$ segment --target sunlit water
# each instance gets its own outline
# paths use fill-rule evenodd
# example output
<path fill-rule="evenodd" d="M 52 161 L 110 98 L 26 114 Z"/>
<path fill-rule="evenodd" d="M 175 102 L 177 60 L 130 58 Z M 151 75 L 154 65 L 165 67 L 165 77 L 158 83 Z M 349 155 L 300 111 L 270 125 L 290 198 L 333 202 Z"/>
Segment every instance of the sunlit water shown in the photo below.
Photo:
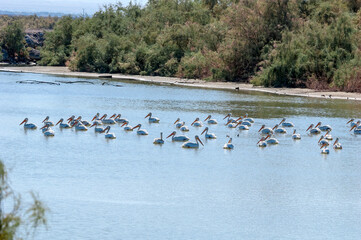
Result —
<path fill-rule="evenodd" d="M 14 189 L 24 194 L 31 190 L 36 191 L 51 210 L 48 231 L 42 230 L 35 239 L 358 239 L 361 235 L 361 175 L 360 138 L 350 133 L 346 122 L 352 117 L 361 117 L 359 102 L 280 96 L 259 93 L 247 94 L 241 92 L 210 90 L 138 83 L 127 81 L 119 82 L 123 87 L 101 85 L 106 80 L 90 79 L 94 84 L 79 83 L 54 85 L 38 84 L 18 84 L 18 80 L 63 81 L 85 80 L 33 74 L 0 73 L 0 157 L 12 170 L 10 175 Z M 107 141 L 102 134 L 96 134 L 93 129 L 86 132 L 78 132 L 73 129 L 60 130 L 55 126 L 55 137 L 45 138 L 40 130 L 26 131 L 18 124 L 26 117 L 39 126 L 47 114 L 53 122 L 74 114 L 90 121 L 96 112 L 111 114 L 120 113 L 129 120 L 133 126 L 140 122 L 149 132 L 149 136 L 138 136 L 133 132 L 125 132 L 118 124 L 112 128 L 118 139 Z M 162 132 L 166 136 L 176 129 L 172 123 L 179 117 L 185 121 L 191 130 L 187 135 L 192 138 L 202 130 L 189 126 L 197 116 L 203 120 L 209 113 L 221 123 L 209 129 L 219 137 L 215 140 L 205 140 L 201 137 L 205 145 L 197 150 L 181 148 L 181 143 L 172 143 L 168 138 L 163 146 L 152 145 L 152 140 Z M 273 127 L 283 116 L 294 123 L 303 140 L 296 142 L 291 139 L 292 128 L 286 135 L 278 135 L 279 145 L 261 149 L 256 146 L 259 136 L 258 130 L 262 124 Z M 305 131 L 309 124 L 319 122 L 333 126 L 332 136 L 339 137 L 344 149 L 336 152 L 331 147 L 329 156 L 321 155 L 317 143 L 318 137 L 309 137 Z M 247 113 L 257 121 L 248 132 L 226 128 L 222 119 L 229 111 L 235 116 Z M 235 148 L 232 152 L 221 149 L 227 140 L 226 134 L 232 136 Z M 150 111 L 161 120 L 159 124 L 149 124 L 144 117 Z"/>

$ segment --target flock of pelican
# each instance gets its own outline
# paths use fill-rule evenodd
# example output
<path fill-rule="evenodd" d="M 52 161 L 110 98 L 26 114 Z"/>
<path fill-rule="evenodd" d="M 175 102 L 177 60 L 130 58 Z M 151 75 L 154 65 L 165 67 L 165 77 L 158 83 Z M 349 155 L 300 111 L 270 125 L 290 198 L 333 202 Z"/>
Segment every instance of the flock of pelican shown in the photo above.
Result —
<path fill-rule="evenodd" d="M 48 137 L 56 135 L 52 127 L 59 125 L 59 128 L 65 129 L 74 128 L 78 131 L 86 131 L 90 128 L 94 128 L 95 133 L 104 133 L 105 139 L 116 139 L 116 135 L 110 132 L 111 125 L 120 124 L 124 131 L 131 131 L 136 130 L 136 135 L 148 135 L 147 130 L 141 128 L 141 123 L 133 127 L 129 124 L 129 120 L 121 117 L 121 114 L 114 114 L 108 118 L 107 113 L 101 116 L 98 112 L 90 122 L 85 120 L 80 116 L 76 118 L 74 115 L 68 118 L 66 121 L 62 118 L 55 124 L 49 120 L 49 115 L 42 121 L 43 125 L 41 128 L 43 134 Z M 287 134 L 286 128 L 294 128 L 293 122 L 287 122 L 284 117 L 280 122 L 273 127 L 267 127 L 263 124 L 258 131 L 260 135 L 260 139 L 257 143 L 257 147 L 266 147 L 270 145 L 280 144 L 276 137 L 279 134 Z M 335 150 L 339 150 L 343 148 L 338 137 L 332 144 L 333 138 L 330 133 L 333 129 L 328 125 L 324 125 L 320 122 L 315 125 L 311 124 L 306 131 L 309 135 L 317 135 L 325 132 L 318 141 L 322 154 L 329 154 L 330 150 L 328 148 L 331 144 Z M 245 132 L 251 128 L 255 121 L 246 114 L 238 118 L 233 118 L 230 112 L 223 119 L 227 128 L 237 128 Z M 203 143 L 198 135 L 194 136 L 195 141 L 193 142 L 185 135 L 179 135 L 174 131 L 165 138 L 171 138 L 171 141 L 179 142 L 183 142 L 182 148 L 199 148 Z M 354 134 L 361 134 L 361 121 L 356 121 L 352 119 L 346 123 L 349 124 Z M 189 131 L 189 127 L 186 126 L 184 121 L 181 121 L 179 117 L 174 123 L 175 128 L 184 133 Z M 201 133 L 207 139 L 215 139 L 218 137 L 213 133 L 209 133 L 209 128 L 207 125 Z M 28 118 L 25 118 L 20 124 L 24 124 L 24 129 L 37 129 L 36 125 L 28 122 Z M 219 122 L 210 115 L 203 120 L 208 125 L 217 125 Z M 149 123 L 159 123 L 160 119 L 153 116 L 151 112 L 145 116 Z M 200 118 L 196 118 L 189 126 L 201 128 L 203 124 Z M 162 131 L 159 138 L 154 139 L 153 144 L 165 144 Z M 227 135 L 230 139 L 223 146 L 224 149 L 234 149 L 232 142 L 232 138 Z M 293 129 L 292 140 L 301 140 L 301 135 Z"/>

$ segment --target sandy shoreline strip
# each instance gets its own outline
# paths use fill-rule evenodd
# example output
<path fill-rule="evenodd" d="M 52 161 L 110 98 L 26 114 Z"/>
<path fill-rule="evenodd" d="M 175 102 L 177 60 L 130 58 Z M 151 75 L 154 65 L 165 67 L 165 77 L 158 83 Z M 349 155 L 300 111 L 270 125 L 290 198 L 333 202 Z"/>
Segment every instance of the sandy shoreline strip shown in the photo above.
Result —
<path fill-rule="evenodd" d="M 123 79 L 146 82 L 176 85 L 181 86 L 229 90 L 236 90 L 237 87 L 241 91 L 251 91 L 262 92 L 280 95 L 298 96 L 305 97 L 310 97 L 332 99 L 357 100 L 361 100 L 361 93 L 334 92 L 330 91 L 317 91 L 312 89 L 294 88 L 273 88 L 257 87 L 250 84 L 227 82 L 208 82 L 203 80 L 193 79 L 184 79 L 172 77 L 146 76 L 115 74 L 105 74 L 81 72 L 72 72 L 66 67 L 37 66 L 27 67 L 0 66 L 0 71 L 9 72 L 38 73 L 65 76 L 78 77 L 97 78 L 108 77 L 114 79 Z"/>

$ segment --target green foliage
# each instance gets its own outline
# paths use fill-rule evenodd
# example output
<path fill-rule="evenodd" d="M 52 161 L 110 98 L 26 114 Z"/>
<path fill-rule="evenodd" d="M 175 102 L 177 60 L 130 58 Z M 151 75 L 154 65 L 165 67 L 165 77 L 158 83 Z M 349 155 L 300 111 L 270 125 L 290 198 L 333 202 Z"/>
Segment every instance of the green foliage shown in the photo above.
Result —
<path fill-rule="evenodd" d="M 40 200 L 39 200 L 37 195 L 31 192 L 31 196 L 33 201 L 29 206 L 24 209 L 23 205 L 21 202 L 21 196 L 15 193 L 9 184 L 8 176 L 8 172 L 3 162 L 0 161 L 0 207 L 1 208 L 0 215 L 0 240 L 7 240 L 20 239 L 20 236 L 24 235 L 28 236 L 34 233 L 38 227 L 47 225 L 46 214 L 48 210 Z M 6 205 L 8 211 L 4 212 L 3 205 Z M 21 233 L 21 229 L 25 229 L 25 233 Z"/>
<path fill-rule="evenodd" d="M 25 35 L 23 27 L 20 22 L 14 22 L 10 24 L 6 27 L 6 28 L 2 30 L 0 37 L 1 41 L 1 45 L 8 53 L 11 58 L 19 57 L 24 55 L 25 51 L 24 39 Z"/>

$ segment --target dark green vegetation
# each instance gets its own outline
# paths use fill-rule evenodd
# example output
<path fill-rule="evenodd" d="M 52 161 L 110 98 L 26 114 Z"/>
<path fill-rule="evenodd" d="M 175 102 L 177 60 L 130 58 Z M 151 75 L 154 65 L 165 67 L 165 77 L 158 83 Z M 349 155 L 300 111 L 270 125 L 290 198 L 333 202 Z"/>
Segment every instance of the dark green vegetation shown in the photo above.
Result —
<path fill-rule="evenodd" d="M 44 65 L 66 65 L 76 71 L 86 71 L 168 76 L 176 76 L 188 78 L 200 78 L 208 80 L 249 81 L 259 85 L 281 87 L 303 87 L 352 91 L 361 91 L 361 36 L 361 0 L 149 0 L 145 7 L 131 4 L 125 7 L 119 4 L 106 6 L 92 17 L 63 17 L 56 23 L 54 31 L 47 33 L 45 45 L 42 50 L 42 59 L 40 63 Z"/>
<path fill-rule="evenodd" d="M 0 159 L 0 240 L 5 240 L 22 239 L 29 236 L 33 235 L 35 230 L 39 227 L 47 224 L 46 215 L 48 209 L 44 205 L 38 198 L 36 194 L 32 193 L 31 192 L 32 202 L 30 205 L 25 206 L 21 202 L 21 196 L 14 191 L 9 184 L 8 172 L 3 162 Z M 4 211 L 5 208 L 8 211 Z"/>

